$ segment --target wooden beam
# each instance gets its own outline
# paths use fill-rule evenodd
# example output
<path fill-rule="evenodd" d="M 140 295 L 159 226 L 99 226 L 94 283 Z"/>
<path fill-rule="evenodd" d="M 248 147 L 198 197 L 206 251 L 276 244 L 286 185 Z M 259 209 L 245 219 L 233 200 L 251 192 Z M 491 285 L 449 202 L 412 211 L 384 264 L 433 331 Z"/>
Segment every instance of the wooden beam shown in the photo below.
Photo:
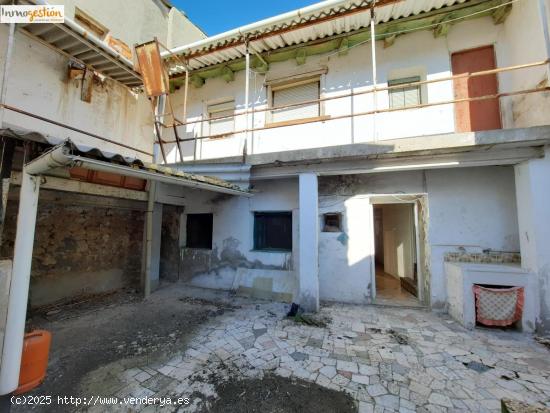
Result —
<path fill-rule="evenodd" d="M 234 81 L 235 77 L 233 70 L 229 67 L 228 66 L 224 66 L 221 71 L 221 77 L 228 83 Z"/>
<path fill-rule="evenodd" d="M 134 200 L 137 201 L 147 201 L 147 192 L 109 186 L 81 181 L 49 176 L 44 176 L 41 184 L 41 188 L 54 190 L 106 197 Z M 21 172 L 16 171 L 12 171 L 10 183 L 17 186 L 21 185 Z"/>
<path fill-rule="evenodd" d="M 512 10 L 512 4 L 511 4 L 506 5 L 506 6 L 495 9 L 492 14 L 493 23 L 496 25 L 504 23 L 504 22 L 511 12 Z"/>
<path fill-rule="evenodd" d="M 302 48 L 297 51 L 295 59 L 297 64 L 300 65 L 302 65 L 306 63 L 307 56 L 307 52 L 305 48 Z"/>

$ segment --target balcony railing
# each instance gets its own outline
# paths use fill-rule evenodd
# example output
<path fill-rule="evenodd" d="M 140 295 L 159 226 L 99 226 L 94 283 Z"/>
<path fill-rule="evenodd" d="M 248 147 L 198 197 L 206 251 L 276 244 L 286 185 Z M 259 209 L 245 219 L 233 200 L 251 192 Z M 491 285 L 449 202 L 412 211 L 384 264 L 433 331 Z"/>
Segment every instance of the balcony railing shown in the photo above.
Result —
<path fill-rule="evenodd" d="M 258 114 L 284 109 L 299 107 L 305 105 L 356 97 L 364 95 L 371 95 L 375 96 L 379 93 L 398 89 L 473 78 L 494 75 L 547 65 L 550 63 L 550 59 L 547 60 L 468 73 L 453 75 L 439 78 L 382 87 L 374 87 L 364 90 L 331 96 L 327 96 L 312 100 L 307 100 L 285 105 L 275 106 L 267 106 L 238 111 L 231 115 L 180 121 L 175 120 L 174 125 L 166 125 L 159 121 L 159 125 L 166 129 L 181 128 L 187 129 L 188 126 L 196 126 L 200 131 L 205 123 L 227 119 L 247 118 L 244 124 L 250 125 L 249 119 Z M 333 121 L 358 117 L 373 116 L 383 113 L 399 112 L 460 103 L 475 102 L 550 91 L 550 86 L 540 86 L 532 88 L 498 93 L 480 96 L 440 100 L 435 102 L 429 102 L 397 108 L 387 107 L 361 111 L 350 111 L 349 113 L 332 115 L 328 114 L 317 117 L 270 124 L 266 123 L 262 126 L 250 126 L 222 134 L 195 136 L 190 138 L 166 139 L 161 140 L 163 144 L 179 144 L 187 142 L 195 142 L 207 139 L 217 139 L 242 134 L 247 134 L 264 130 L 299 125 Z"/>

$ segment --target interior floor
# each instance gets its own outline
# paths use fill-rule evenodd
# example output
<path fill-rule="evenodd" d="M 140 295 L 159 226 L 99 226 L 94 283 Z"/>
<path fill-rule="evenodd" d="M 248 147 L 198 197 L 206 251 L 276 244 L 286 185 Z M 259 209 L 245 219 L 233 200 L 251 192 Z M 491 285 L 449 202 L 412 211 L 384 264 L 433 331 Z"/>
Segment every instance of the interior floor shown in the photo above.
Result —
<path fill-rule="evenodd" d="M 376 303 L 379 304 L 406 305 L 420 305 L 417 299 L 414 295 L 402 288 L 399 279 L 385 272 L 381 266 L 376 266 Z"/>

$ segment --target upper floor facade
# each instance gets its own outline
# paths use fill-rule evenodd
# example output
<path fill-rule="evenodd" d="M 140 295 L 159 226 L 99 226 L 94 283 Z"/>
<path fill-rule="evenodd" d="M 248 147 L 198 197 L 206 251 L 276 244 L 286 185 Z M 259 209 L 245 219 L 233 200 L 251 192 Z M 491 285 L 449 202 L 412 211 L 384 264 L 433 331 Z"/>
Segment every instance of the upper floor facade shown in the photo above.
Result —
<path fill-rule="evenodd" d="M 0 129 L 8 129 L 24 138 L 30 137 L 29 132 L 35 133 L 52 142 L 69 138 L 78 144 L 148 161 L 152 160 L 153 138 L 153 120 L 150 102 L 141 88 L 142 80 L 134 65 L 134 45 L 158 39 L 166 48 L 203 39 L 206 35 L 181 12 L 165 0 L 92 0 L 49 0 L 47 4 L 64 4 L 65 24 L 16 24 L 11 34 L 9 24 L 0 24 L 0 82 L 3 78 L 1 103 L 11 108 L 0 111 Z M 45 4 L 43 0 L 34 0 L 26 3 Z M 12 2 L 0 1 L 0 5 Z"/>
<path fill-rule="evenodd" d="M 340 8 L 322 3 L 313 11 L 302 10 L 300 19 L 290 15 L 279 17 L 231 32 L 175 49 L 179 62 L 186 61 L 189 72 L 188 87 L 185 86 L 185 71 L 170 55 L 172 87 L 176 87 L 171 97 L 176 123 L 177 137 L 172 127 L 164 128 L 163 138 L 169 164 L 182 161 L 204 160 L 363 143 L 383 144 L 398 139 L 486 130 L 520 128 L 550 124 L 548 41 L 543 28 L 549 24 L 540 4 L 550 8 L 547 0 L 491 1 L 421 1 L 382 2 L 374 10 L 374 28 L 370 27 L 370 8 L 361 6 L 362 2 L 337 2 Z M 376 40 L 374 49 L 370 40 L 373 28 Z M 176 138 L 180 141 L 181 152 L 175 147 Z"/>

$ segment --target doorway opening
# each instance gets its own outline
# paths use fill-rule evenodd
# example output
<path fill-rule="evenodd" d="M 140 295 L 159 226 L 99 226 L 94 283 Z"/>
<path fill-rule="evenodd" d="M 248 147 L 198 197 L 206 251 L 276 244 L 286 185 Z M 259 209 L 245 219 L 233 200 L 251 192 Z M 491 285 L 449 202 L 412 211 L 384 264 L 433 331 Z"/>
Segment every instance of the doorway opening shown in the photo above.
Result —
<path fill-rule="evenodd" d="M 405 305 L 419 305 L 419 276 L 417 225 L 414 203 L 382 203 L 373 205 L 374 233 L 375 303 L 380 304 Z"/>

